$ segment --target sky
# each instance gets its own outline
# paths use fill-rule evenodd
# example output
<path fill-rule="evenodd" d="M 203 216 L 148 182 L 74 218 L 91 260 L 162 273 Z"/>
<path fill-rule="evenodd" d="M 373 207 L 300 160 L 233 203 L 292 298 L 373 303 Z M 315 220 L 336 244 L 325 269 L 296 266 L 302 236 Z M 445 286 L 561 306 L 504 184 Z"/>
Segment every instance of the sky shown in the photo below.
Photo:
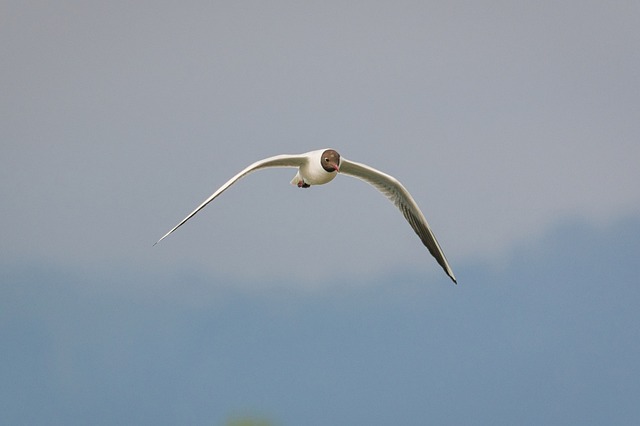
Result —
<path fill-rule="evenodd" d="M 436 424 L 638 424 L 639 374 L 635 360 L 640 356 L 638 270 L 640 223 L 640 7 L 634 2 L 411 2 L 106 2 L 4 2 L 0 6 L 0 216 L 5 225 L 0 232 L 0 326 L 3 423 L 101 424 L 224 424 L 237 416 L 253 416 L 277 424 L 423 424 L 427 419 Z M 152 244 L 235 173 L 256 160 L 281 153 L 299 153 L 327 147 L 395 176 L 410 190 L 432 227 L 460 283 L 453 286 L 391 203 L 365 183 L 342 175 L 328 185 L 302 190 L 290 185 L 293 169 L 260 171 L 243 179 L 156 247 Z"/>

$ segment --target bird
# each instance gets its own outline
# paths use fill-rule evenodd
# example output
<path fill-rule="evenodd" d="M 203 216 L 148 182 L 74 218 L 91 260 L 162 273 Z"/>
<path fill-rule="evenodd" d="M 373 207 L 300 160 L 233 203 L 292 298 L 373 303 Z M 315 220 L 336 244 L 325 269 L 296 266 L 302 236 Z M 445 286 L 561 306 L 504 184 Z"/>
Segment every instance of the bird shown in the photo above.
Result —
<path fill-rule="evenodd" d="M 301 154 L 292 155 L 286 154 L 269 157 L 255 162 L 239 172 L 220 187 L 180 222 L 157 241 L 154 246 L 174 232 L 207 205 L 240 179 L 255 171 L 268 168 L 298 168 L 297 172 L 291 183 L 300 188 L 308 188 L 315 185 L 322 185 L 331 182 L 339 173 L 359 179 L 371 185 L 387 197 L 400 211 L 406 220 L 437 262 L 452 281 L 457 284 L 455 276 L 441 248 L 424 215 L 407 189 L 394 177 L 367 165 L 349 160 L 343 157 L 335 149 L 320 149 Z"/>

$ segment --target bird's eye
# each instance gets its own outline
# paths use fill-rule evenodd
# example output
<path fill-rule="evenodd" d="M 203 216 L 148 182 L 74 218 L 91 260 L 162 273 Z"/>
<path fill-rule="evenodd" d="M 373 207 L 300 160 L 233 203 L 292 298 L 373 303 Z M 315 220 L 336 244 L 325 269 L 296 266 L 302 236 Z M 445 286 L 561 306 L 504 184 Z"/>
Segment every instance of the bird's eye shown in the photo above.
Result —
<path fill-rule="evenodd" d="M 324 158 L 325 163 L 326 162 L 329 162 L 329 158 Z"/>

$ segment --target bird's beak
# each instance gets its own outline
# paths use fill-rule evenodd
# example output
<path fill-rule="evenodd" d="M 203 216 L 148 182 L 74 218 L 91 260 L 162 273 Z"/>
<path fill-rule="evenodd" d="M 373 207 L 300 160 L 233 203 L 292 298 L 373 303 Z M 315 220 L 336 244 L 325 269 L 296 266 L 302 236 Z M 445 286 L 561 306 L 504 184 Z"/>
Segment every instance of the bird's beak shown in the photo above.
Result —
<path fill-rule="evenodd" d="M 334 171 L 339 172 L 339 166 L 337 164 L 333 164 L 334 170 Z"/>

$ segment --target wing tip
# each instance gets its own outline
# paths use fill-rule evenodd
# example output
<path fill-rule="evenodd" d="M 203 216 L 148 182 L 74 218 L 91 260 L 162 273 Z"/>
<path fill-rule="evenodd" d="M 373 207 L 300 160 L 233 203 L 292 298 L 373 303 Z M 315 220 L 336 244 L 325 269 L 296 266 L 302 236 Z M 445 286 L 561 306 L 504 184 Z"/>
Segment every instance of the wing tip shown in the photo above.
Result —
<path fill-rule="evenodd" d="M 450 268 L 446 268 L 445 271 L 445 272 L 449 278 L 453 281 L 453 283 L 457 285 L 457 280 L 453 272 Z"/>
<path fill-rule="evenodd" d="M 168 236 L 170 234 L 174 231 L 172 230 L 163 236 L 157 241 L 152 245 L 155 246 Z"/>

